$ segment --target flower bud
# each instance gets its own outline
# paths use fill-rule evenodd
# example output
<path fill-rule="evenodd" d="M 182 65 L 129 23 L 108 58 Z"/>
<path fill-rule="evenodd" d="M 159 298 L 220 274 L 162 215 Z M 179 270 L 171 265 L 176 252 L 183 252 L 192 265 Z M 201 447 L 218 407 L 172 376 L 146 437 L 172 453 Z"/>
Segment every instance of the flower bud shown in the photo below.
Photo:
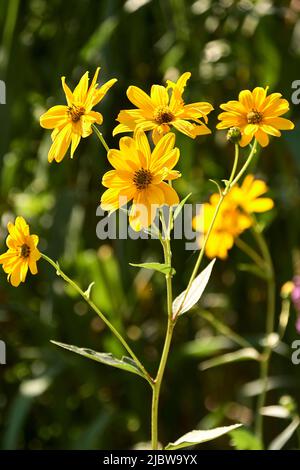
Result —
<path fill-rule="evenodd" d="M 239 127 L 232 127 L 228 130 L 227 134 L 226 139 L 227 137 L 227 141 L 232 143 L 235 144 L 239 142 L 241 138 L 241 132 Z"/>

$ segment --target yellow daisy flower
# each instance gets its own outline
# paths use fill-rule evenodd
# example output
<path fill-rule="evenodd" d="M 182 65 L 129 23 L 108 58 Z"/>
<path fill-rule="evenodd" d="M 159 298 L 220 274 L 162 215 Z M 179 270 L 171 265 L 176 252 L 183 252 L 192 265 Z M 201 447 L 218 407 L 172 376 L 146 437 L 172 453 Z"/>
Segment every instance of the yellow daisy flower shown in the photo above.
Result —
<path fill-rule="evenodd" d="M 261 213 L 269 210 L 274 207 L 274 201 L 270 198 L 264 197 L 260 197 L 268 191 L 268 187 L 264 181 L 259 179 L 255 179 L 254 175 L 250 174 L 245 177 L 243 182 L 240 187 L 237 186 L 233 187 L 230 193 L 231 198 L 243 209 L 243 211 L 249 214 L 254 213 Z"/>
<path fill-rule="evenodd" d="M 25 281 L 28 269 L 29 268 L 32 274 L 37 274 L 37 267 L 36 262 L 40 259 L 41 255 L 37 247 L 39 239 L 37 235 L 30 235 L 29 227 L 23 217 L 17 217 L 14 224 L 10 221 L 7 226 L 9 233 L 6 242 L 8 248 L 7 252 L 0 256 L 0 262 L 3 266 L 3 270 L 8 274 L 8 281 L 10 281 L 13 286 L 17 287 L 20 283 Z"/>
<path fill-rule="evenodd" d="M 180 177 L 180 173 L 173 169 L 179 158 L 179 148 L 174 148 L 175 140 L 175 135 L 170 133 L 163 137 L 151 152 L 148 140 L 143 130 L 137 130 L 132 137 L 124 137 L 120 139 L 119 150 L 111 149 L 108 153 L 108 159 L 114 169 L 104 174 L 102 183 L 107 189 L 101 197 L 101 206 L 104 210 L 113 211 L 132 200 L 133 202 L 130 210 L 129 219 L 131 227 L 137 231 L 148 227 L 153 221 L 158 207 L 165 204 L 171 206 L 179 203 L 179 199 L 175 190 L 163 180 L 172 180 Z"/>
<path fill-rule="evenodd" d="M 187 72 L 180 76 L 176 83 L 167 80 L 167 86 L 152 85 L 150 96 L 136 86 L 130 86 L 127 91 L 127 95 L 129 99 L 138 109 L 128 110 L 122 110 L 118 115 L 117 120 L 120 124 L 113 130 L 113 135 L 120 133 L 133 131 L 137 128 L 147 131 L 152 130 L 152 138 L 154 143 L 157 143 L 162 136 L 169 132 L 172 126 L 184 134 L 194 139 L 198 135 L 210 134 L 211 132 L 205 124 L 208 120 L 207 115 L 212 111 L 213 107 L 209 103 L 203 102 L 198 102 L 186 105 L 183 100 L 182 95 L 187 82 L 192 73 Z"/>
<path fill-rule="evenodd" d="M 102 100 L 110 88 L 117 80 L 113 78 L 98 88 L 97 80 L 100 68 L 98 66 L 90 86 L 88 86 L 89 80 L 87 71 L 83 76 L 72 93 L 65 81 L 65 77 L 62 77 L 62 86 L 66 97 L 67 105 L 58 105 L 52 107 L 40 117 L 40 124 L 43 128 L 50 129 L 54 129 L 51 136 L 53 142 L 48 154 L 48 162 L 54 161 L 61 162 L 71 144 L 71 159 L 82 137 L 84 138 L 88 136 L 92 133 L 92 123 L 102 124 L 103 118 L 101 114 L 91 109 Z"/>
<path fill-rule="evenodd" d="M 212 258 L 219 257 L 217 258 L 226 259 L 228 255 L 228 251 L 233 247 L 235 238 L 252 225 L 252 220 L 248 215 L 240 211 L 236 202 L 232 200 L 229 193 L 223 202 L 220 208 L 211 233 L 206 245 L 205 250 L 207 257 Z M 200 232 L 199 243 L 200 241 L 200 247 L 203 242 L 204 238 L 208 231 L 216 209 L 220 196 L 217 192 L 210 197 L 210 202 L 203 205 L 203 213 L 196 216 L 193 220 L 193 225 L 194 229 Z"/>
<path fill-rule="evenodd" d="M 218 117 L 221 122 L 217 124 L 217 129 L 225 129 L 233 127 L 240 128 L 242 136 L 239 144 L 243 147 L 249 144 L 254 136 L 263 148 L 269 144 L 269 135 L 280 137 L 281 133 L 280 130 L 290 130 L 294 128 L 294 124 L 289 120 L 281 117 L 283 114 L 287 113 L 289 109 L 289 105 L 288 101 L 282 98 L 280 93 L 272 93 L 267 96 L 268 88 L 256 87 L 252 92 L 248 90 L 244 90 L 240 92 L 238 101 L 229 101 L 219 107 L 224 110 Z"/>

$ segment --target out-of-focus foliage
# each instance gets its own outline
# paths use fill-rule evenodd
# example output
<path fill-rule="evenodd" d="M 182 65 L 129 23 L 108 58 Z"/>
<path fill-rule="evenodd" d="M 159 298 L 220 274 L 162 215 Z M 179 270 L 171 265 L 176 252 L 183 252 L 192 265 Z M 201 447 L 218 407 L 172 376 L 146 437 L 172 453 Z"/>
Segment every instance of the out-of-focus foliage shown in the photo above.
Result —
<path fill-rule="evenodd" d="M 110 146 L 117 146 L 118 138 L 111 138 L 118 110 L 129 107 L 125 92 L 128 85 L 135 84 L 148 91 L 151 85 L 177 76 L 178 72 L 191 71 L 193 75 L 185 94 L 190 101 L 211 101 L 216 109 L 209 119 L 210 128 L 215 128 L 219 103 L 235 98 L 241 89 L 270 85 L 270 91 L 280 91 L 290 101 L 293 81 L 300 78 L 300 1 L 242 0 L 78 0 L 71 2 L 59 0 L 9 0 L 0 3 L 0 79 L 6 82 L 6 105 L 0 105 L 1 133 L 0 145 L 1 175 L 0 193 L 1 247 L 6 234 L 6 223 L 16 213 L 30 220 L 33 233 L 40 233 L 40 246 L 85 288 L 94 280 L 93 298 L 118 328 L 127 334 L 133 346 L 153 372 L 157 367 L 166 321 L 164 279 L 160 274 L 129 266 L 129 262 L 162 261 L 159 242 L 139 240 L 99 241 L 96 236 L 96 210 L 102 190 L 101 175 L 110 167 L 95 135 L 82 141 L 73 160 L 67 158 L 59 165 L 46 162 L 51 137 L 39 126 L 38 117 L 52 105 L 64 102 L 59 78 L 65 74 L 70 85 L 75 84 L 82 73 L 101 65 L 101 81 L 117 76 L 118 82 L 100 105 L 104 117 L 103 132 Z M 3 449 L 104 448 L 126 448 L 149 438 L 150 420 L 150 392 L 140 378 L 90 361 L 56 347 L 49 340 L 110 352 L 120 357 L 123 352 L 101 322 L 42 260 L 39 275 L 31 278 L 17 290 L 7 284 L 4 273 L 0 273 L 0 338 L 7 343 L 7 366 L 0 365 L 0 444 Z M 257 362 L 240 362 L 200 371 L 199 362 L 219 352 L 231 351 L 233 344 L 202 318 L 198 309 L 183 316 L 177 327 L 161 399 L 161 437 L 166 443 L 201 424 L 202 429 L 237 422 L 251 425 L 257 387 L 252 381 L 257 378 Z M 299 106 L 292 106 L 291 117 L 298 125 L 294 131 L 273 142 L 263 153 L 256 171 L 267 180 L 277 206 L 272 217 L 266 218 L 266 234 L 274 260 L 278 288 L 293 275 L 300 245 L 300 197 Z M 262 281 L 237 268 L 246 258 L 235 248 L 227 262 L 218 262 L 201 305 L 249 340 L 257 340 L 264 328 L 266 291 Z M 191 191 L 193 202 L 204 201 L 214 189 L 208 179 L 227 178 L 232 162 L 232 148 L 225 143 L 224 134 L 220 131 L 194 141 L 180 134 L 177 141 L 182 153 L 179 167 L 183 176 L 176 186 L 182 198 Z M 273 357 L 271 373 L 276 379 L 267 404 L 277 404 L 283 392 L 299 397 L 299 369 L 290 362 L 290 345 L 295 336 L 293 313 L 285 339 L 287 346 Z M 196 253 L 184 251 L 184 243 L 174 242 L 175 294 L 184 290 Z M 266 417 L 266 437 L 269 443 L 287 426 L 282 421 Z M 247 434 L 239 432 L 233 439 L 241 448 L 256 445 Z M 204 444 L 203 448 L 225 448 L 230 440 L 226 437 Z M 287 447 L 297 447 L 297 441 L 293 435 Z"/>

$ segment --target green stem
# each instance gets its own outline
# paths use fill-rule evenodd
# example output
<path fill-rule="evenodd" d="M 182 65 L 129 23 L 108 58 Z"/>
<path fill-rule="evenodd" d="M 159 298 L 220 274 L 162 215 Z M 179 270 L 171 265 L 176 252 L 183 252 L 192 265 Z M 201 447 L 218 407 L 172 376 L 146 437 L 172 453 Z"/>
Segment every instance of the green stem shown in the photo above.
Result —
<path fill-rule="evenodd" d="M 258 266 L 260 268 L 263 270 L 265 269 L 265 262 L 263 258 L 259 255 L 257 253 L 253 248 L 240 238 L 237 238 L 235 241 L 236 246 L 251 258 Z"/>
<path fill-rule="evenodd" d="M 171 344 L 175 322 L 172 317 L 172 276 L 170 272 L 165 275 L 167 291 L 167 301 L 168 321 L 167 328 L 163 350 L 157 374 L 153 385 L 152 396 L 151 419 L 151 441 L 153 450 L 158 450 L 158 410 L 161 386 L 166 366 Z M 171 260 L 172 256 L 170 244 L 170 228 L 171 220 L 169 219 L 168 229 L 165 226 L 165 222 L 162 215 L 162 223 L 166 234 L 166 238 L 161 240 L 164 253 L 164 259 L 165 263 L 171 266 Z"/>
<path fill-rule="evenodd" d="M 89 305 L 96 313 L 107 326 L 131 356 L 143 373 L 146 379 L 152 387 L 153 385 L 153 379 L 139 360 L 126 341 L 114 326 L 110 322 L 94 303 L 90 300 L 89 295 L 82 290 L 79 286 L 62 271 L 59 265 L 46 255 L 42 253 L 42 258 L 50 264 L 56 270 L 57 274 L 63 278 L 70 286 L 74 288 Z"/>
<path fill-rule="evenodd" d="M 221 206 L 225 198 L 232 186 L 232 182 L 234 178 L 237 168 L 239 157 L 239 145 L 235 143 L 235 154 L 233 166 L 230 177 L 225 186 L 225 189 L 221 192 L 220 197 L 213 216 L 208 229 L 204 238 L 202 246 L 195 264 L 187 286 L 186 292 L 181 304 L 178 310 L 173 317 L 177 317 L 185 301 L 190 289 L 193 282 L 199 270 L 202 260 L 204 256 L 206 246 L 214 226 L 217 217 Z M 256 140 L 245 164 L 248 166 L 255 153 L 256 145 Z M 240 172 L 241 176 L 243 174 L 242 172 L 243 168 Z M 235 179 L 237 183 L 238 180 Z"/>
<path fill-rule="evenodd" d="M 102 134 L 99 130 L 95 124 L 92 124 L 92 127 L 106 151 L 107 153 L 110 150 L 109 147 L 106 142 Z"/>
<path fill-rule="evenodd" d="M 245 163 L 240 171 L 234 179 L 233 178 L 229 185 L 229 189 L 230 189 L 238 182 L 245 172 L 250 164 L 256 152 L 257 144 L 257 142 L 255 138 L 251 151 Z"/>
<path fill-rule="evenodd" d="M 236 333 L 229 327 L 220 321 L 216 319 L 214 315 L 209 312 L 205 311 L 201 311 L 201 316 L 206 320 L 218 331 L 226 337 L 227 337 L 240 346 L 244 348 L 253 348 L 252 344 Z"/>
<path fill-rule="evenodd" d="M 267 305 L 266 328 L 266 344 L 264 348 L 260 365 L 260 374 L 259 378 L 262 385 L 262 389 L 258 399 L 257 405 L 256 420 L 255 427 L 257 436 L 263 443 L 263 416 L 261 413 L 261 409 L 265 406 L 268 383 L 268 376 L 270 361 L 272 353 L 272 346 L 270 343 L 270 335 L 274 332 L 275 312 L 275 281 L 274 270 L 272 261 L 268 246 L 256 222 L 253 228 L 253 233 L 259 246 L 268 270 L 267 287 Z"/>

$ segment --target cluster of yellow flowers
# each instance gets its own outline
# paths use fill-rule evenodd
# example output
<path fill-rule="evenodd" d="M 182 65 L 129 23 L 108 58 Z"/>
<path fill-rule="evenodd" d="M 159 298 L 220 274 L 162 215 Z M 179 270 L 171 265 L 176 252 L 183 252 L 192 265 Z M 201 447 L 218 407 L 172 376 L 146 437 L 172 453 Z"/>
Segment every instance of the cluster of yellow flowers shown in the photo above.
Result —
<path fill-rule="evenodd" d="M 133 132 L 133 137 L 122 137 L 119 142 L 119 149 L 108 150 L 108 160 L 114 169 L 109 171 L 103 176 L 102 183 L 107 188 L 101 199 L 102 208 L 109 211 L 115 210 L 127 202 L 132 201 L 129 217 L 131 226 L 138 231 L 152 224 L 157 207 L 166 204 L 171 206 L 179 203 L 178 195 L 169 182 L 180 177 L 180 173 L 174 169 L 180 155 L 179 149 L 175 147 L 175 134 L 169 131 L 173 128 L 194 139 L 198 136 L 212 133 L 207 126 L 207 116 L 213 109 L 211 104 L 204 102 L 184 104 L 183 93 L 191 74 L 186 72 L 175 82 L 168 80 L 166 86 L 153 85 L 149 95 L 138 87 L 130 86 L 127 91 L 127 96 L 136 109 L 122 110 L 117 117 L 118 124 L 113 131 L 113 135 L 126 132 Z M 98 112 L 93 111 L 94 106 L 100 102 L 110 88 L 117 80 L 113 78 L 98 88 L 98 67 L 89 87 L 88 71 L 83 75 L 73 93 L 62 78 L 62 86 L 66 97 L 67 105 L 54 106 L 41 116 L 40 123 L 42 127 L 53 130 L 51 135 L 52 143 L 48 156 L 49 161 L 61 162 L 71 145 L 70 153 L 72 158 L 81 138 L 85 138 L 93 132 L 93 125 L 102 123 L 104 117 Z M 267 88 L 256 87 L 253 91 L 245 90 L 240 93 L 238 101 L 230 101 L 220 106 L 224 111 L 219 116 L 218 129 L 234 129 L 235 140 L 242 146 L 248 145 L 255 137 L 262 147 L 269 143 L 268 135 L 280 136 L 280 130 L 294 129 L 293 123 L 281 116 L 289 110 L 289 103 L 278 93 L 273 93 L 267 96 Z M 265 183 L 248 175 L 240 187 L 233 187 L 224 201 L 206 247 L 207 256 L 225 258 L 235 239 L 252 224 L 251 213 L 270 210 L 274 202 L 268 198 L 260 198 L 267 190 Z M 37 235 L 30 235 L 28 226 L 22 217 L 17 217 L 15 224 L 8 223 L 9 234 L 7 241 L 8 251 L 0 257 L 0 261 L 13 286 L 17 286 L 24 281 L 29 267 L 32 274 L 37 273 L 36 262 L 41 256 L 37 248 L 38 239 Z M 208 229 L 220 196 L 213 193 L 208 204 L 204 204 L 204 233 Z M 153 150 L 151 147 L 146 132 L 152 131 Z M 194 221 L 195 228 L 199 223 L 197 217 Z"/>
<path fill-rule="evenodd" d="M 233 187 L 226 197 L 218 213 L 211 233 L 205 248 L 206 254 L 209 258 L 213 258 L 217 257 L 223 259 L 227 257 L 229 251 L 233 246 L 235 239 L 240 236 L 243 232 L 254 224 L 254 221 L 250 214 L 268 211 L 273 208 L 274 204 L 272 199 L 265 197 L 260 197 L 269 190 L 264 181 L 257 179 L 252 175 L 247 175 L 240 187 L 237 185 Z M 200 214 L 194 218 L 193 225 L 196 230 L 203 231 L 201 239 L 203 239 L 209 229 L 213 217 L 220 198 L 220 193 L 215 193 L 210 198 L 209 203 L 204 204 L 203 215 Z"/>

